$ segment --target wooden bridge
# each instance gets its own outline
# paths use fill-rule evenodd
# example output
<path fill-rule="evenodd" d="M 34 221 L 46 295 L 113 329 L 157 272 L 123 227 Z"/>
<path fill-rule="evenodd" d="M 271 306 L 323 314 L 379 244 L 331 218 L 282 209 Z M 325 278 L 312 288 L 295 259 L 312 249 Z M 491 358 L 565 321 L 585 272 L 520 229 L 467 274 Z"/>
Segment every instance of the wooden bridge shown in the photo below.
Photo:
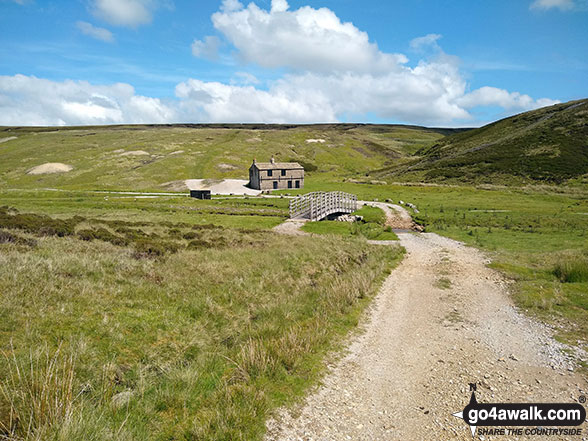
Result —
<path fill-rule="evenodd" d="M 320 220 L 332 214 L 339 213 L 351 213 L 357 210 L 357 196 L 343 192 L 336 191 L 334 192 L 311 192 L 291 200 L 289 206 L 290 218 L 295 219 L 308 219 L 312 221 Z"/>

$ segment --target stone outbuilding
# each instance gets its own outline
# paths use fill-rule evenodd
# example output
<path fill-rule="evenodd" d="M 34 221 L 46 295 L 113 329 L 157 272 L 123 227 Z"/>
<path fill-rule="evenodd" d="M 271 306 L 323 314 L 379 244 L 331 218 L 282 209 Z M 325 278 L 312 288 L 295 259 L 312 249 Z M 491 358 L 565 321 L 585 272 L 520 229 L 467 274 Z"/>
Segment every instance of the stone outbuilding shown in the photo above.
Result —
<path fill-rule="evenodd" d="M 283 162 L 275 162 L 273 156 L 269 163 L 259 163 L 254 160 L 249 170 L 249 187 L 258 190 L 298 189 L 303 188 L 304 184 L 304 169 L 299 163 Z"/>
<path fill-rule="evenodd" d="M 211 190 L 190 190 L 190 197 L 200 199 L 206 199 L 210 200 L 211 198 Z"/>

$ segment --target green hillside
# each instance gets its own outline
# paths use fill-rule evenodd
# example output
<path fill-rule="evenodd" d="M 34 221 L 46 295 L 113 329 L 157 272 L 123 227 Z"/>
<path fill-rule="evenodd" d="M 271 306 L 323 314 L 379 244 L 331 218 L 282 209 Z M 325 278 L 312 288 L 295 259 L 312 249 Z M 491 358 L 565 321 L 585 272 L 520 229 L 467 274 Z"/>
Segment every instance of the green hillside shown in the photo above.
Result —
<path fill-rule="evenodd" d="M 171 193 L 157 195 L 107 194 L 90 190 L 180 190 L 183 178 L 246 177 L 251 158 L 301 161 L 308 171 L 304 189 L 290 192 L 349 191 L 361 200 L 410 202 L 419 208 L 410 212 L 426 230 L 483 249 L 496 267 L 514 282 L 508 287 L 519 309 L 549 324 L 559 340 L 588 351 L 588 188 L 579 186 L 489 187 L 466 185 L 400 185 L 389 182 L 401 178 L 389 172 L 427 160 L 435 165 L 434 154 L 451 156 L 457 138 L 473 149 L 483 133 L 489 144 L 504 122 L 469 132 L 402 126 L 354 125 L 267 126 L 263 125 L 198 125 L 44 128 L 0 128 L 0 353 L 0 437 L 12 440 L 211 440 L 263 440 L 267 420 L 280 406 L 296 404 L 320 380 L 334 351 L 338 351 L 389 273 L 402 259 L 403 248 L 368 244 L 365 239 L 395 238 L 384 226 L 380 209 L 363 207 L 364 224 L 345 225 L 341 222 L 306 224 L 314 236 L 282 236 L 271 229 L 287 219 L 289 199 L 252 197 L 201 200 Z M 58 162 L 66 173 L 27 174 L 32 168 Z M 579 132 L 571 117 L 561 135 Z M 432 171 L 425 168 L 405 174 L 405 179 Z M 506 173 L 495 175 L 498 184 L 505 181 Z M 520 131 L 533 124 L 519 120 Z M 379 179 L 369 171 L 384 168 Z"/>
<path fill-rule="evenodd" d="M 489 183 L 497 184 L 544 183 L 560 184 L 572 180 L 588 183 L 588 100 L 585 99 L 552 106 L 524 113 L 472 130 L 448 136 L 431 146 L 426 146 L 418 151 L 414 160 L 404 164 L 391 166 L 378 171 L 375 175 L 412 181 Z"/>
<path fill-rule="evenodd" d="M 232 125 L 211 124 L 205 125 L 73 127 L 65 128 L 0 128 L 0 188 L 34 188 L 140 190 L 182 190 L 182 180 L 194 178 L 246 178 L 252 159 L 267 160 L 272 156 L 281 161 L 298 161 L 304 165 L 308 173 L 338 179 L 363 175 L 370 170 L 400 163 L 411 154 L 436 142 L 452 130 L 402 126 L 349 124 L 296 126 L 292 125 Z M 61 163 L 74 167 L 70 172 L 35 175 L 26 174 L 31 168 L 48 163 Z"/>

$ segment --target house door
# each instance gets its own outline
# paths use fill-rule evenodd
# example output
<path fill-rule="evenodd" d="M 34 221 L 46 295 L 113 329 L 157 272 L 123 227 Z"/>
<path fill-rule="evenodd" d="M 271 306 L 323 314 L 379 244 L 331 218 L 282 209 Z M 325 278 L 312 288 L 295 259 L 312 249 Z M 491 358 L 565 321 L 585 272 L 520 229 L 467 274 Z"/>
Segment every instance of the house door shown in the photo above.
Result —
<path fill-rule="evenodd" d="M 288 188 L 291 189 L 292 187 L 292 182 L 290 179 L 288 182 Z"/>
<path fill-rule="evenodd" d="M 277 181 L 273 181 L 273 189 L 278 189 L 278 183 Z"/>
<path fill-rule="evenodd" d="M 295 182 L 295 188 L 300 188 L 300 182 L 301 181 L 297 180 Z"/>

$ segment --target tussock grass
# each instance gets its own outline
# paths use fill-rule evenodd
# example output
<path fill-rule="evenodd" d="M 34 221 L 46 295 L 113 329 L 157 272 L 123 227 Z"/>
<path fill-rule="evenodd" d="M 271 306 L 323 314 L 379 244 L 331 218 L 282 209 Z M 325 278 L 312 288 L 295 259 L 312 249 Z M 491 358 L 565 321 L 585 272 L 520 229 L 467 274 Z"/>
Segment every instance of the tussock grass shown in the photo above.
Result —
<path fill-rule="evenodd" d="M 588 286 L 587 255 L 584 249 L 571 249 L 558 252 L 525 254 L 517 253 L 513 255 L 507 254 L 501 257 L 499 262 L 492 265 L 505 272 L 508 276 L 516 281 L 513 290 L 514 299 L 518 306 L 546 321 L 557 324 L 558 338 L 573 345 L 587 345 L 588 325 Z"/>
<path fill-rule="evenodd" d="M 43 440 L 47 434 L 70 422 L 75 411 L 76 397 L 74 389 L 75 361 L 73 354 L 63 354 L 60 346 L 54 351 L 49 350 L 47 345 L 35 351 L 30 350 L 28 358 L 17 358 L 14 348 L 4 354 L 5 378 L 0 384 L 0 435 L 1 439 L 16 440 L 26 439 L 37 440 Z"/>
<path fill-rule="evenodd" d="M 553 269 L 553 274 L 563 283 L 569 283 L 588 282 L 588 252 L 581 253 L 579 252 L 569 252 L 560 256 Z"/>
<path fill-rule="evenodd" d="M 0 341 L 7 356 L 0 359 L 0 409 L 6 409 L 2 434 L 9 439 L 40 440 L 144 440 L 167 439 L 242 440 L 259 439 L 264 431 L 264 420 L 271 410 L 300 396 L 321 375 L 323 358 L 355 324 L 385 275 L 401 256 L 399 249 L 370 246 L 361 241 L 327 238 L 287 238 L 270 233 L 211 227 L 193 229 L 190 225 L 163 225 L 156 223 L 125 226 L 149 234 L 150 240 L 184 244 L 178 251 L 150 259 L 136 259 L 134 245 L 123 246 L 99 239 L 82 240 L 76 234 L 64 237 L 38 235 L 38 247 L 24 251 L 10 244 L 0 245 Z M 214 246 L 187 247 L 192 240 L 206 240 Z M 99 224 L 110 233 L 123 236 L 113 225 Z M 79 228 L 99 225 L 90 217 Z M 189 240 L 182 237 L 189 232 L 197 233 L 199 238 Z M 215 247 L 214 238 L 224 238 L 224 244 Z M 31 405 L 31 393 L 39 404 Z M 37 354 L 34 348 L 48 348 Z"/>
<path fill-rule="evenodd" d="M 435 282 L 434 286 L 435 286 L 440 289 L 446 290 L 451 288 L 452 284 L 450 279 L 443 277 L 444 278 L 440 278 Z"/>
<path fill-rule="evenodd" d="M 261 237 L 258 231 L 245 229 L 227 230 L 221 226 L 211 224 L 193 225 L 185 223 L 166 223 L 157 225 L 152 222 L 130 222 L 85 218 L 79 216 L 63 219 L 32 213 L 19 213 L 15 208 L 3 207 L 0 210 L 0 227 L 24 230 L 39 237 L 53 235 L 61 237 L 74 235 L 84 241 L 104 241 L 120 247 L 133 246 L 135 258 L 154 258 L 175 253 L 180 249 L 217 248 L 232 246 L 240 242 L 257 243 Z M 6 231 L 0 230 L 0 244 L 7 243 L 35 246 L 35 240 L 21 238 Z"/>

